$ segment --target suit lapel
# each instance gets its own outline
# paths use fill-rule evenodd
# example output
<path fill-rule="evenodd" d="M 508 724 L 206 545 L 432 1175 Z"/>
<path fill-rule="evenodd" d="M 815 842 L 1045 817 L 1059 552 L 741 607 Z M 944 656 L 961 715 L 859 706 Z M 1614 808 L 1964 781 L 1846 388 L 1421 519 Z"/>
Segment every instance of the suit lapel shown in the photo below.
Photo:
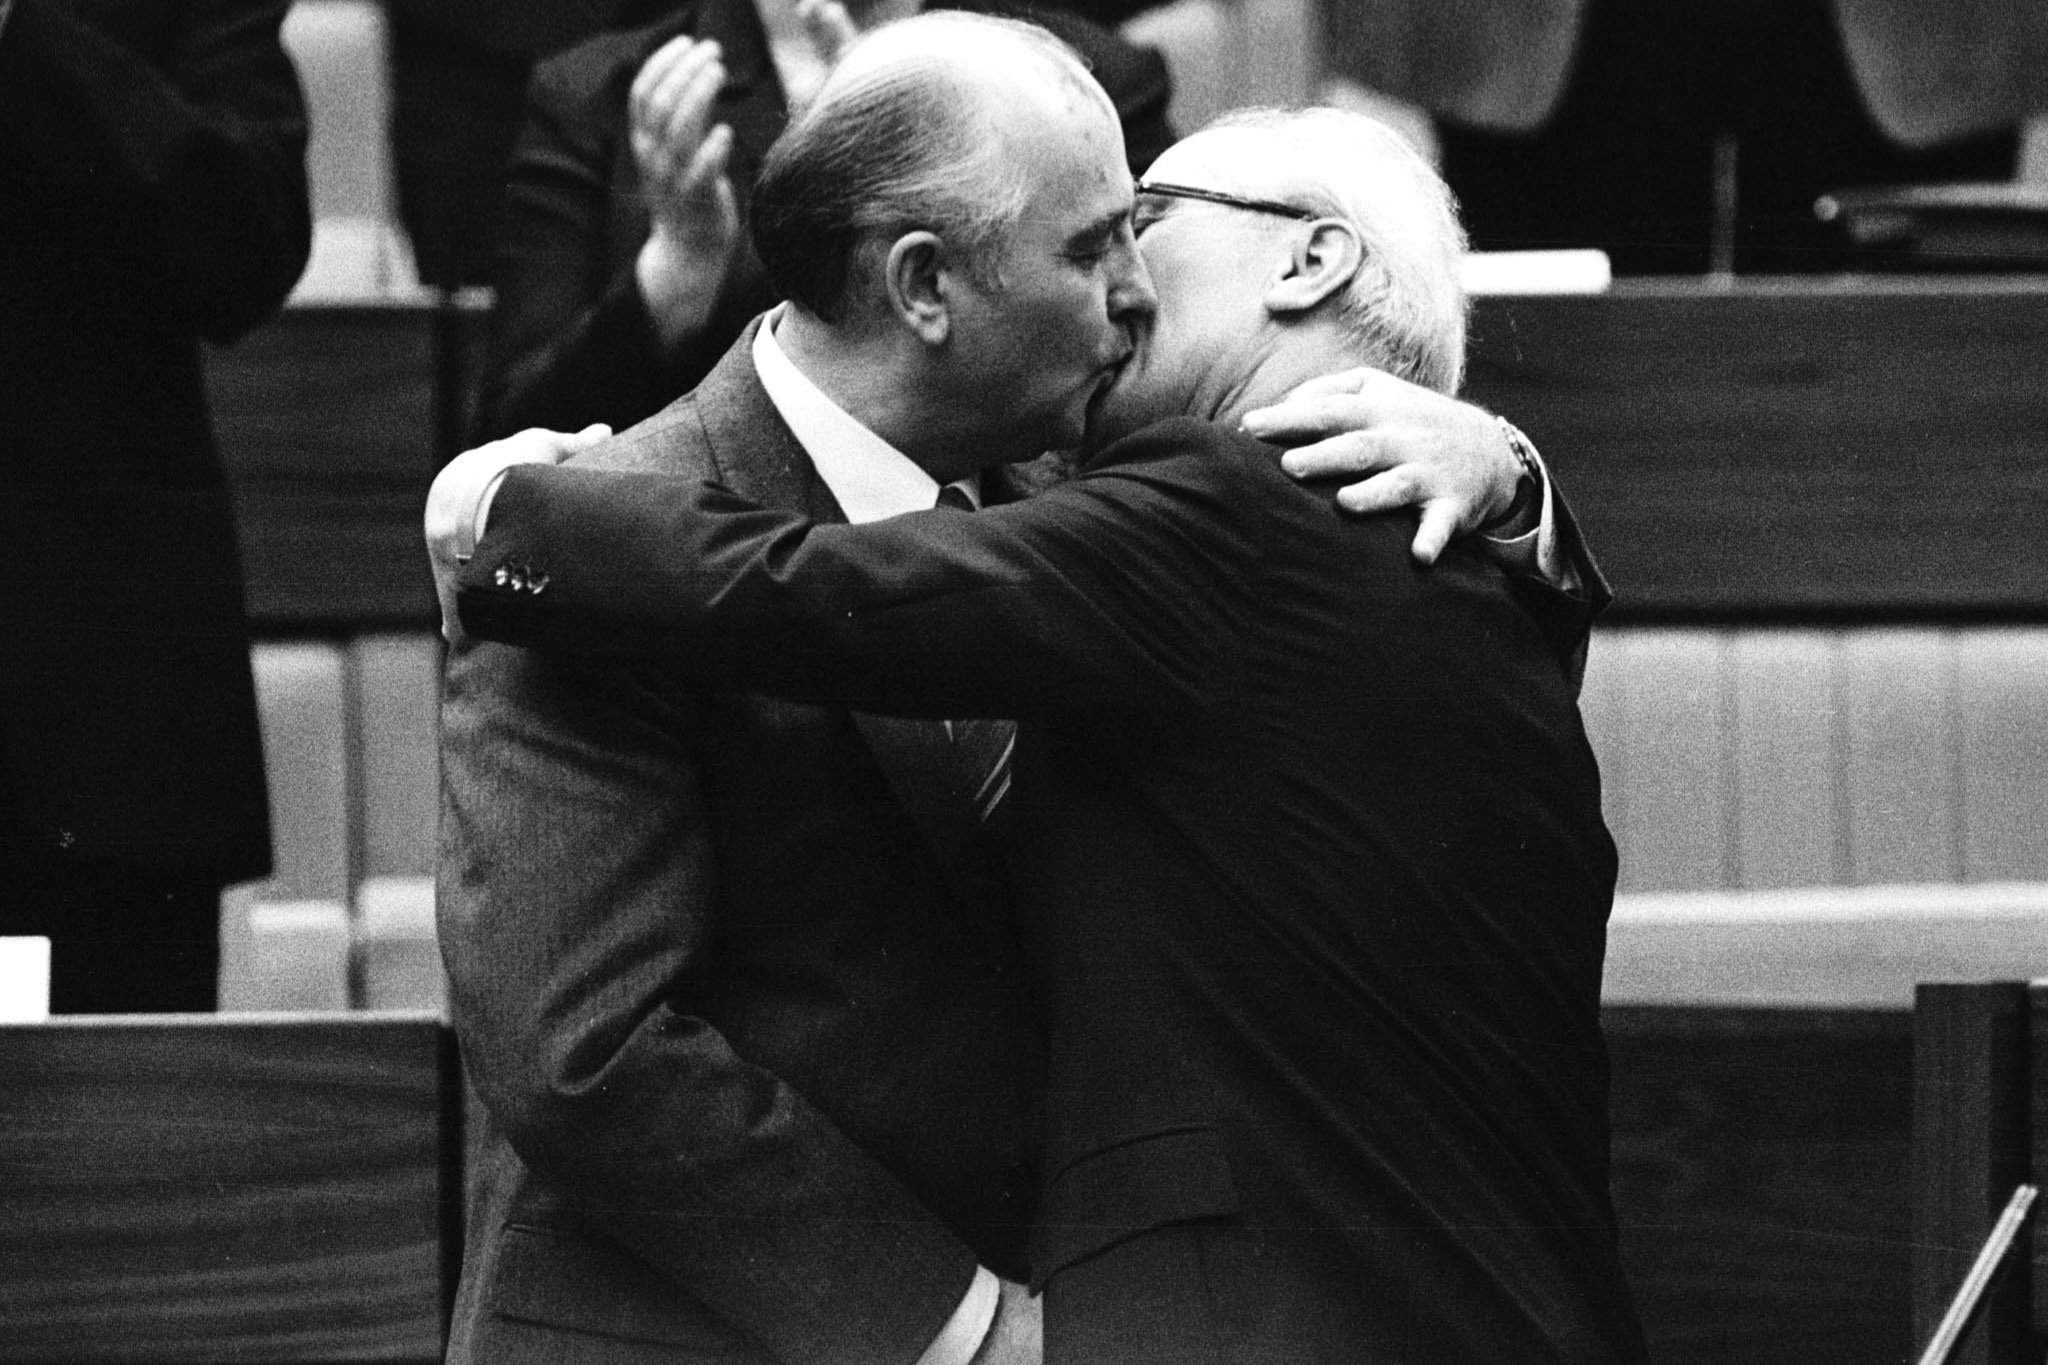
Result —
<path fill-rule="evenodd" d="M 802 512 L 816 520 L 839 523 L 846 519 L 804 450 L 786 425 L 761 384 L 752 361 L 752 347 L 763 318 L 754 319 L 696 390 L 693 397 L 701 432 L 717 478 L 740 495 L 765 506 Z"/>
<path fill-rule="evenodd" d="M 757 317 L 699 387 L 693 400 L 715 476 L 733 491 L 761 505 L 803 512 L 814 520 L 843 524 L 845 515 L 767 395 L 752 362 L 752 346 L 763 319 Z M 973 799 L 943 722 L 848 712 L 902 806 L 948 868 L 969 877 L 980 856 Z"/>

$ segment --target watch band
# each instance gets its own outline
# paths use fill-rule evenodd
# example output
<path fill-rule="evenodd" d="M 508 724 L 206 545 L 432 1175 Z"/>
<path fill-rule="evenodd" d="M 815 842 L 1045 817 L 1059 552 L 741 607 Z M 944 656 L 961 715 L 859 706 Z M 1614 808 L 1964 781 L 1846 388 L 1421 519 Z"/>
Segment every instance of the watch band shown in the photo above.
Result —
<path fill-rule="evenodd" d="M 1521 470 L 1511 501 L 1503 510 L 1488 519 L 1476 529 L 1482 534 L 1489 534 L 1517 522 L 1540 496 L 1542 478 L 1541 465 L 1532 442 L 1520 429 L 1503 417 L 1495 415 L 1495 420 Z"/>

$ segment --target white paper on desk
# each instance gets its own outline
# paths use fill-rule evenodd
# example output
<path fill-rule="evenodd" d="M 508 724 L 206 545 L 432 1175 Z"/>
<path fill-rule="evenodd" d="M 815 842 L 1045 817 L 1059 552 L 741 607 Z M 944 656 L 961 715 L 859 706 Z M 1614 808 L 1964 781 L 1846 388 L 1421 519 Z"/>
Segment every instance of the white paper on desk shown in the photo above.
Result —
<path fill-rule="evenodd" d="M 50 966 L 51 944 L 47 937 L 19 937 L 0 937 L 0 1023 L 24 1023 L 43 1022 L 49 1018 Z"/>
<path fill-rule="evenodd" d="M 1476 295 L 1511 295 L 1597 293 L 1605 291 L 1612 282 L 1611 263 L 1606 253 L 1598 248 L 1470 253 L 1462 261 L 1461 282 L 1468 293 Z"/>

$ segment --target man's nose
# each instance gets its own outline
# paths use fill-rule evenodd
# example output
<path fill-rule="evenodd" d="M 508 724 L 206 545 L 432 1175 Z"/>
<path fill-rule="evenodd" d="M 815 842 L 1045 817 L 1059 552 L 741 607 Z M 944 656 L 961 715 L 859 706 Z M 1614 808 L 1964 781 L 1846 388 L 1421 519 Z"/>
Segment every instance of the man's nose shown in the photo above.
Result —
<path fill-rule="evenodd" d="M 1157 311 L 1157 298 L 1149 271 L 1133 240 L 1127 240 L 1119 245 L 1119 269 L 1113 280 L 1109 296 L 1109 307 L 1111 316 L 1120 320 L 1136 316 L 1150 316 Z"/>

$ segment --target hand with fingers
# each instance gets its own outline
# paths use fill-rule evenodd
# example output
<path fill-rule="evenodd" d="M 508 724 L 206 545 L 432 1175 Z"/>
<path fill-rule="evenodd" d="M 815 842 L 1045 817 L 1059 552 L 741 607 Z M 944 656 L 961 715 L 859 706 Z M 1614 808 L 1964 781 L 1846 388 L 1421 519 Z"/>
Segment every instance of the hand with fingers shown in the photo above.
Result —
<path fill-rule="evenodd" d="M 628 94 L 629 140 L 648 201 L 652 227 L 636 261 L 636 280 L 664 342 L 672 345 L 708 324 L 738 242 L 740 226 L 735 194 L 727 171 L 733 135 L 729 126 L 712 122 L 713 107 L 726 79 L 719 43 L 680 36 L 659 47 L 638 71 Z"/>
<path fill-rule="evenodd" d="M 491 500 L 502 473 L 518 463 L 558 464 L 610 437 L 610 426 L 595 424 L 573 434 L 529 429 L 460 454 L 438 473 L 429 489 L 424 516 L 424 534 L 442 617 L 442 636 L 451 645 L 461 642 L 462 634 L 456 603 L 456 577 L 461 567 L 469 561 L 484 530 Z"/>
<path fill-rule="evenodd" d="M 1497 527 L 1498 520 L 1521 504 L 1516 497 L 1528 472 L 1497 418 L 1472 405 L 1374 369 L 1360 368 L 1309 381 L 1293 389 L 1279 404 L 1245 414 L 1242 428 L 1257 439 L 1292 447 L 1281 460 L 1284 469 L 1299 480 L 1358 474 L 1364 478 L 1339 490 L 1336 500 L 1348 511 L 1365 514 L 1418 506 L 1422 515 L 1411 549 L 1419 563 L 1433 564 L 1454 535 Z"/>

